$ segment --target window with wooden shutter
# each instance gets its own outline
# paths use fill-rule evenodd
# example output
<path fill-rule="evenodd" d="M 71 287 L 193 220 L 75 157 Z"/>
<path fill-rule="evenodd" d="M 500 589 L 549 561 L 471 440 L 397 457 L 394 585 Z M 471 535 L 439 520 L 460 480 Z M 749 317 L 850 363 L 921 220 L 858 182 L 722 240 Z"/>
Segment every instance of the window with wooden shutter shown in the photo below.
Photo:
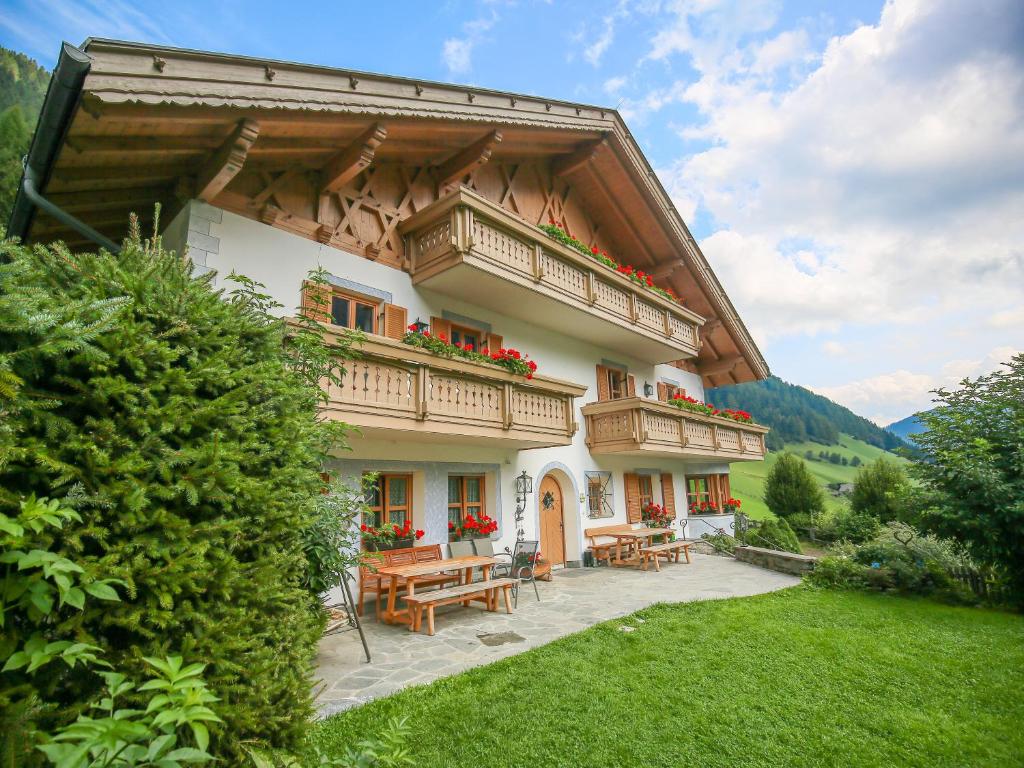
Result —
<path fill-rule="evenodd" d="M 636 381 L 634 375 L 627 375 L 626 379 L 627 383 L 627 392 L 626 396 L 631 398 L 636 396 Z"/>
<path fill-rule="evenodd" d="M 485 338 L 485 344 L 491 353 L 496 352 L 504 346 L 502 336 L 494 333 L 488 333 Z"/>
<path fill-rule="evenodd" d="M 393 304 L 384 304 L 381 316 L 380 327 L 384 336 L 394 339 L 399 340 L 403 338 L 408 326 L 408 314 L 406 308 Z"/>
<path fill-rule="evenodd" d="M 450 321 L 437 317 L 431 317 L 430 326 L 430 330 L 431 334 L 444 340 L 450 340 L 452 330 Z"/>
<path fill-rule="evenodd" d="M 332 290 L 330 285 L 320 284 L 309 281 L 303 281 L 301 300 L 301 309 L 304 316 L 322 323 L 331 323 L 331 304 Z"/>
<path fill-rule="evenodd" d="M 722 495 L 719 501 L 721 507 L 727 499 L 731 498 L 730 479 L 729 474 L 720 474 L 720 484 Z"/>
<path fill-rule="evenodd" d="M 640 476 L 633 473 L 624 473 L 624 479 L 627 519 L 629 523 L 641 522 L 642 518 L 641 491 L 640 484 Z"/>
<path fill-rule="evenodd" d="M 597 380 L 598 401 L 606 401 L 611 399 L 611 395 L 609 373 L 609 369 L 605 366 L 598 364 L 596 368 Z"/>
<path fill-rule="evenodd" d="M 614 517 L 612 473 L 601 471 L 586 471 L 588 514 L 590 518 L 607 518 Z"/>
<path fill-rule="evenodd" d="M 597 369 L 598 401 L 620 399 L 630 396 L 635 396 L 635 379 L 627 374 L 623 369 L 598 364 Z"/>
<path fill-rule="evenodd" d="M 669 385 L 662 382 L 657 382 L 657 396 L 658 400 L 664 402 L 668 401 L 669 397 Z"/>
<path fill-rule="evenodd" d="M 661 480 L 663 507 L 670 516 L 675 517 L 676 515 L 674 494 L 673 479 L 671 474 L 662 472 L 660 476 Z"/>

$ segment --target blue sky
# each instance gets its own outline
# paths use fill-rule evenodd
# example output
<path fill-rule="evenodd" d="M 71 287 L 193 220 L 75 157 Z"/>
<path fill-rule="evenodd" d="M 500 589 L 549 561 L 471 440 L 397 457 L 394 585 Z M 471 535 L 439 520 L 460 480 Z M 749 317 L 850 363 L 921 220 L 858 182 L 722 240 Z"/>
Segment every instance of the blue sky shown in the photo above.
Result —
<path fill-rule="evenodd" d="M 591 0 L 587 2 L 473 1 L 438 3 L 337 3 L 306 14 L 298 3 L 276 3 L 6 1 L 0 8 L 0 42 L 52 66 L 62 38 L 77 44 L 89 36 L 113 37 L 463 83 L 619 108 L 779 376 L 822 392 L 882 423 L 928 406 L 930 389 L 990 370 L 1024 346 L 1024 6 L 1017 0 L 912 0 L 827 2 L 763 0 Z"/>

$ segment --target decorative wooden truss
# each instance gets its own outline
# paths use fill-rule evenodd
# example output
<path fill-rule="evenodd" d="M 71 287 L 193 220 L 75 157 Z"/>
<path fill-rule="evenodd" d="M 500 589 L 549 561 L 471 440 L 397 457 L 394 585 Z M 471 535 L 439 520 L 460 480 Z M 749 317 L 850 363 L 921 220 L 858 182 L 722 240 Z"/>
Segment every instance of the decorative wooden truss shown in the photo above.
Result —
<path fill-rule="evenodd" d="M 636 397 L 591 403 L 582 408 L 586 426 L 586 442 L 593 454 L 648 455 L 734 461 L 763 460 L 765 455 L 764 437 L 769 428 L 755 424 L 741 424 L 729 419 L 687 412 L 668 404 Z"/>
<path fill-rule="evenodd" d="M 700 346 L 698 328 L 704 321 L 699 315 L 640 286 L 614 270 L 548 237 L 543 231 L 464 187 L 400 223 L 398 230 L 408 238 L 408 267 L 414 283 L 455 297 L 485 296 L 487 305 L 495 310 L 622 353 L 653 362 L 666 362 L 697 356 Z"/>
<path fill-rule="evenodd" d="M 368 335 L 357 360 L 346 362 L 342 385 L 329 387 L 330 402 L 323 408 L 324 415 L 357 426 L 366 437 L 437 442 L 479 443 L 519 449 L 570 445 L 578 426 L 574 418 L 574 398 L 584 394 L 587 387 L 539 375 L 530 381 L 492 365 L 441 357 L 384 337 Z"/>

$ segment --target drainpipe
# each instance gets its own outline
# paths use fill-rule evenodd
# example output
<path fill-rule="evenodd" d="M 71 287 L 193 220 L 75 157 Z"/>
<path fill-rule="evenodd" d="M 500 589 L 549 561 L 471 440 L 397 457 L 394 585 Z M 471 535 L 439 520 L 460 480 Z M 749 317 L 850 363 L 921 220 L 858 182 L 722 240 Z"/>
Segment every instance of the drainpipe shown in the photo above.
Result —
<path fill-rule="evenodd" d="M 109 251 L 118 253 L 120 248 L 95 230 L 43 197 L 39 190 L 45 188 L 55 161 L 80 100 L 83 83 L 91 65 L 91 58 L 81 50 L 65 42 L 62 46 L 60 57 L 52 75 L 27 157 L 22 178 L 8 224 L 8 235 L 26 240 L 36 209 L 42 209 L 58 220 Z"/>

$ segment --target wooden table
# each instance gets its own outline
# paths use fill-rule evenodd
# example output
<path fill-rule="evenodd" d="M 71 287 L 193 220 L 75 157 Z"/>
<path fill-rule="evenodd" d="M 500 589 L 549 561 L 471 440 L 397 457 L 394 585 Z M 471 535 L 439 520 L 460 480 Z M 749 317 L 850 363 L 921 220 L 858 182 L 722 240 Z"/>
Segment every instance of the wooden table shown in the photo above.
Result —
<path fill-rule="evenodd" d="M 412 564 L 379 567 L 376 572 L 379 576 L 390 578 L 387 604 L 380 618 L 387 623 L 398 624 L 411 624 L 411 616 L 408 608 L 400 609 L 396 607 L 399 578 L 404 578 L 406 582 L 407 594 L 411 595 L 415 594 L 415 583 L 418 578 L 453 571 L 461 571 L 463 584 L 470 582 L 473 568 L 481 567 L 484 581 L 489 580 L 491 568 L 500 561 L 496 558 L 487 556 L 466 556 Z"/>
<path fill-rule="evenodd" d="M 660 535 L 670 535 L 676 532 L 669 528 L 639 528 L 628 531 L 618 532 L 611 532 L 601 535 L 606 535 L 616 539 L 616 558 L 611 564 L 617 566 L 638 566 L 643 562 L 639 552 L 640 546 L 636 547 L 636 556 L 626 560 L 622 559 L 622 540 L 633 540 L 637 541 L 648 540 Z"/>

